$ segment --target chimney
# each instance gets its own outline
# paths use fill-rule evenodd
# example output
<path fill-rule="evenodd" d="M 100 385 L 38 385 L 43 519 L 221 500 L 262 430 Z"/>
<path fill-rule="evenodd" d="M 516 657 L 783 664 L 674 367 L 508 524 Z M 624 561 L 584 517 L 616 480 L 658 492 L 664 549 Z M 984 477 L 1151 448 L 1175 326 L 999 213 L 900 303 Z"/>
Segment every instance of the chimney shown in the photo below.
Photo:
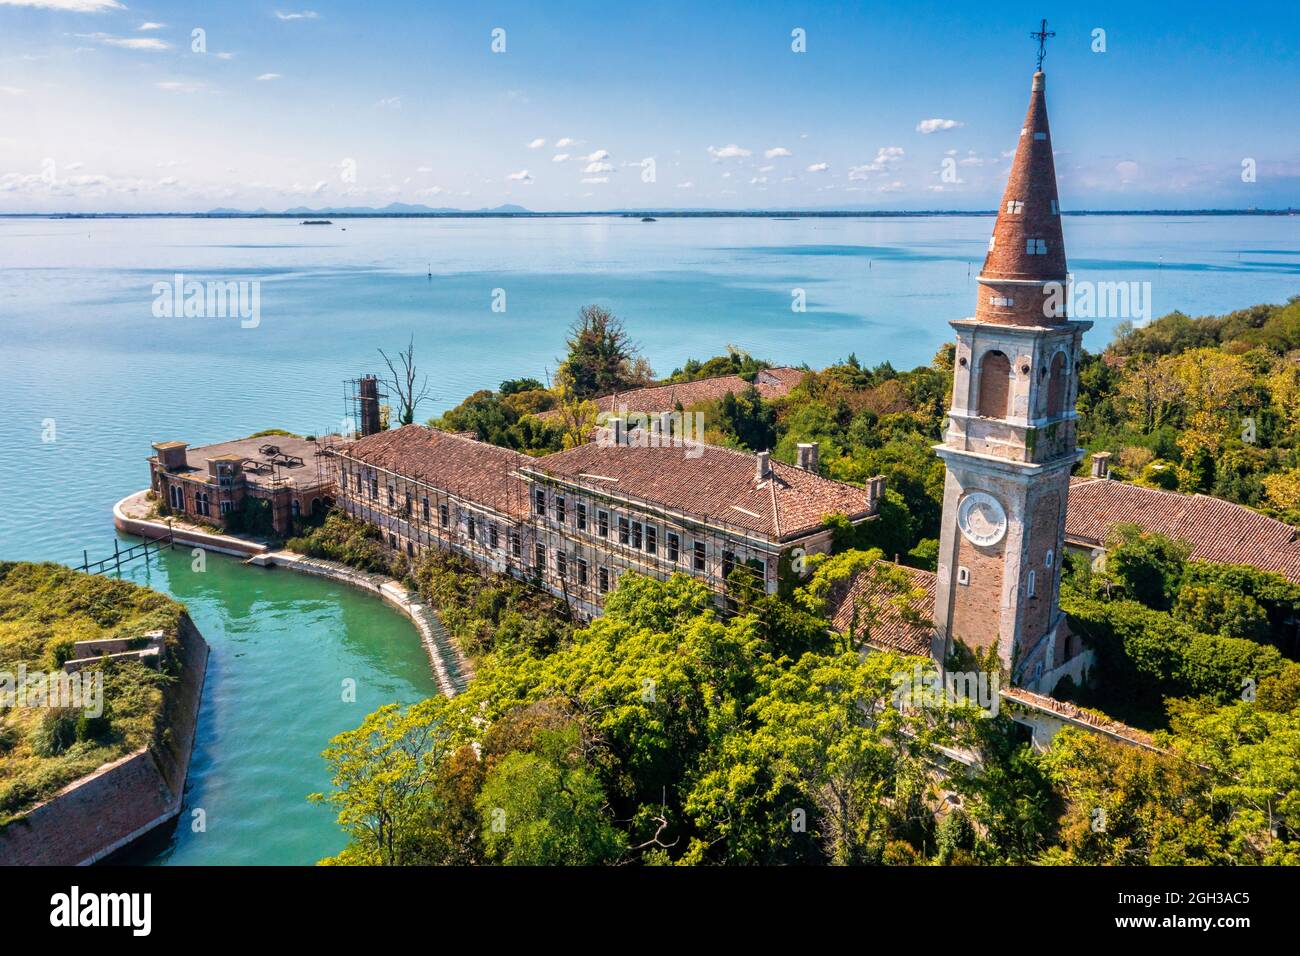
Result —
<path fill-rule="evenodd" d="M 804 470 L 815 474 L 819 473 L 819 442 L 799 443 L 797 447 L 798 451 L 797 459 L 798 467 Z"/>
<path fill-rule="evenodd" d="M 879 501 L 883 498 L 885 491 L 886 479 L 884 475 L 872 477 L 868 481 L 868 495 L 873 507 L 877 506 Z"/>
<path fill-rule="evenodd" d="M 166 441 L 153 444 L 160 466 L 166 471 L 170 472 L 184 468 L 187 464 L 186 451 L 188 447 L 187 443 L 175 441 Z"/>
<path fill-rule="evenodd" d="M 624 444 L 624 431 L 625 423 L 623 419 L 619 418 L 612 418 L 608 420 L 609 433 L 614 447 L 620 446 Z"/>
<path fill-rule="evenodd" d="M 364 376 L 359 381 L 359 406 L 360 417 L 359 428 L 362 437 L 378 433 L 380 429 L 380 409 L 378 383 L 376 376 Z"/>
<path fill-rule="evenodd" d="M 756 482 L 762 482 L 768 479 L 771 473 L 770 458 L 770 451 L 763 451 L 756 454 Z"/>
<path fill-rule="evenodd" d="M 1103 479 L 1109 478 L 1109 463 L 1111 456 L 1111 452 L 1099 452 L 1092 455 L 1091 462 L 1091 477 Z"/>

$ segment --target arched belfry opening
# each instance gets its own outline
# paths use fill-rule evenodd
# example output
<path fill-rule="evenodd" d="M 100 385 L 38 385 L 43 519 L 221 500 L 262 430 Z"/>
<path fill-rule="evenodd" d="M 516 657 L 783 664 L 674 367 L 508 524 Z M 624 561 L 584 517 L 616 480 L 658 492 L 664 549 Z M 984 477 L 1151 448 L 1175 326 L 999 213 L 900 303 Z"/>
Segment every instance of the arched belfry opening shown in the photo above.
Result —
<path fill-rule="evenodd" d="M 1047 399 L 1047 406 L 1046 410 L 1048 418 L 1057 418 L 1064 414 L 1068 391 L 1068 378 L 1067 361 L 1064 352 L 1058 351 L 1053 357 L 1048 378 Z"/>
<path fill-rule="evenodd" d="M 1011 370 L 1009 358 L 1005 353 L 999 350 L 991 350 L 984 355 L 980 363 L 979 373 L 977 413 L 982 417 L 1002 419 L 1008 417 L 1008 404 Z"/>

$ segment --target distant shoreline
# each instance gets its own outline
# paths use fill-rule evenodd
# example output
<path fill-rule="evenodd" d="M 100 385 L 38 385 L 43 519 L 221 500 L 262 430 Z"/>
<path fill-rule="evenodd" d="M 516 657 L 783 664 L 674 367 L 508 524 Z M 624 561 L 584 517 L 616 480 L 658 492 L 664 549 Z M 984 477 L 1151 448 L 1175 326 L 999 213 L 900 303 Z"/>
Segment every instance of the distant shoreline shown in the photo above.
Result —
<path fill-rule="evenodd" d="M 499 219 L 556 218 L 639 218 L 649 216 L 657 218 L 875 218 L 963 217 L 984 218 L 995 216 L 995 210 L 921 210 L 899 211 L 802 210 L 642 210 L 551 212 L 519 211 L 450 211 L 410 212 L 358 211 L 348 212 L 329 210 L 313 211 L 311 215 L 328 216 L 339 219 Z M 308 213 L 287 211 L 282 213 L 264 212 L 47 213 L 0 213 L 0 219 L 45 219 L 49 220 L 82 219 L 300 219 Z M 1224 216 L 1296 216 L 1295 209 L 1208 209 L 1182 210 L 1150 209 L 1146 210 L 1090 210 L 1062 211 L 1063 216 L 1165 216 L 1188 217 Z"/>

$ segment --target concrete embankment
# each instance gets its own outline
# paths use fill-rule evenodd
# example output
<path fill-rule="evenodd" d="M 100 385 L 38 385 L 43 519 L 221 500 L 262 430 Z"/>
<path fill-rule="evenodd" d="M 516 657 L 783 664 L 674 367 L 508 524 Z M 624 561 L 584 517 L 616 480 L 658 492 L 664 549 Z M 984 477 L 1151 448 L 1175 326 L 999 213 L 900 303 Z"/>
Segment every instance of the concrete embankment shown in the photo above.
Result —
<path fill-rule="evenodd" d="M 182 614 L 173 653 L 178 679 L 165 690 L 160 730 L 150 744 L 72 783 L 0 830 L 0 865 L 88 865 L 107 857 L 174 819 L 180 813 L 197 724 L 209 652 L 208 645 L 187 614 Z"/>

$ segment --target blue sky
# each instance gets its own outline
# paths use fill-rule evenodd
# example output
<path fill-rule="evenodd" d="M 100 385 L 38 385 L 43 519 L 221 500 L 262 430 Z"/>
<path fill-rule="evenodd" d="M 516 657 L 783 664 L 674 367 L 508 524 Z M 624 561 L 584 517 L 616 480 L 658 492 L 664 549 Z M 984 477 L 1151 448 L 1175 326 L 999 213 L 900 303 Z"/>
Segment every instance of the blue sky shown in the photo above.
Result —
<path fill-rule="evenodd" d="M 515 203 L 539 210 L 654 208 L 754 208 L 985 209 L 997 204 L 1027 102 L 1035 48 L 1028 34 L 1043 16 L 1049 19 L 1048 95 L 1063 205 L 1068 208 L 1300 207 L 1300 15 L 1294 2 L 1235 9 L 1212 3 L 770 3 L 654 3 L 254 2 L 189 3 L 124 0 L 0 0 L 0 211 L 146 211 L 410 203 L 469 208 Z M 804 30 L 806 53 L 792 50 L 794 29 Z M 504 30 L 505 52 L 492 52 L 495 29 Z M 1094 30 L 1104 30 L 1105 51 L 1094 53 Z M 1254 182 L 1242 181 L 1246 160 L 1253 161 Z"/>

